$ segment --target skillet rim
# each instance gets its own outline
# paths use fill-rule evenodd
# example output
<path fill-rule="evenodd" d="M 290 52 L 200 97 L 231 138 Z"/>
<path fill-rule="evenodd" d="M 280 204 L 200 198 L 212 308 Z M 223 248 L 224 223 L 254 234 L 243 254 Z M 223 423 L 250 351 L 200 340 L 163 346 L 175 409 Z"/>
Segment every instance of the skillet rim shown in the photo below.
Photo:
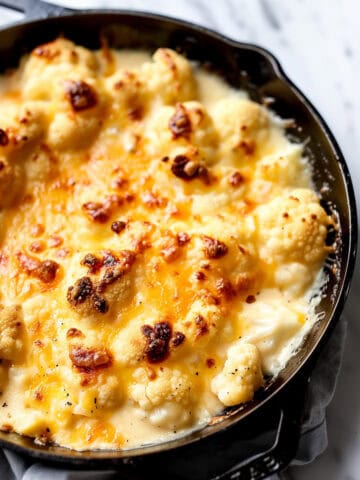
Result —
<path fill-rule="evenodd" d="M 138 20 L 146 19 L 170 23 L 175 26 L 187 28 L 198 34 L 204 34 L 221 42 L 225 48 L 233 47 L 237 50 L 244 50 L 256 52 L 262 56 L 270 67 L 274 77 L 294 93 L 298 101 L 303 105 L 320 128 L 335 157 L 344 186 L 346 197 L 346 218 L 349 223 L 349 232 L 348 247 L 346 251 L 346 264 L 342 268 L 340 287 L 336 294 L 336 300 L 331 308 L 328 323 L 300 364 L 283 382 L 270 392 L 260 401 L 244 412 L 238 412 L 224 421 L 210 427 L 205 426 L 175 439 L 155 444 L 142 446 L 129 450 L 94 450 L 78 451 L 58 446 L 37 446 L 33 441 L 31 446 L 22 446 L 9 439 L 1 438 L 4 434 L 0 431 L 0 445 L 31 457 L 59 463 L 71 461 L 74 465 L 113 463 L 139 457 L 172 450 L 195 443 L 205 438 L 213 436 L 219 433 L 223 433 L 250 416 L 282 394 L 287 386 L 310 369 L 321 349 L 327 341 L 343 310 L 345 301 L 348 295 L 355 265 L 357 246 L 357 220 L 356 201 L 350 172 L 340 148 L 327 124 L 319 112 L 309 100 L 286 74 L 277 58 L 267 49 L 256 44 L 238 41 L 211 29 L 195 23 L 169 16 L 136 10 L 120 9 L 100 9 L 65 11 L 55 9 L 55 15 L 48 17 L 32 19 L 25 19 L 0 29 L 3 34 L 15 27 L 31 25 L 35 27 L 46 22 L 55 22 L 59 19 L 70 17 L 89 17 L 98 15 L 107 16 L 130 16 Z M 18 434 L 10 434 L 23 439 L 28 440 L 25 436 Z M 54 453 L 50 450 L 61 450 L 61 453 Z M 119 24 L 121 19 L 114 19 Z M 211 431 L 203 432 L 211 427 Z"/>

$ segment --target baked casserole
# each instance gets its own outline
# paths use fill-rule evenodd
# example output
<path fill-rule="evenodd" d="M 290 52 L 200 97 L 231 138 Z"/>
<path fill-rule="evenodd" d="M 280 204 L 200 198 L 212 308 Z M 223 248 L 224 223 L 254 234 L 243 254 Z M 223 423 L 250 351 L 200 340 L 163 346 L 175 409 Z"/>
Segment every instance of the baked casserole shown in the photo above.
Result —
<path fill-rule="evenodd" d="M 230 407 L 251 401 L 268 376 L 277 376 L 316 320 L 316 295 L 325 279 L 321 268 L 330 249 L 326 244 L 327 232 L 335 223 L 322 207 L 312 182 L 310 165 L 303 153 L 303 145 L 289 140 L 286 135 L 287 122 L 275 116 L 266 106 L 251 101 L 245 93 L 233 89 L 219 77 L 170 49 L 160 48 L 152 55 L 139 51 L 102 49 L 94 52 L 61 38 L 38 47 L 22 59 L 19 67 L 0 78 L 0 428 L 35 438 L 36 443 L 54 443 L 74 449 L 121 449 L 163 441 L 208 423 L 213 416 Z"/>

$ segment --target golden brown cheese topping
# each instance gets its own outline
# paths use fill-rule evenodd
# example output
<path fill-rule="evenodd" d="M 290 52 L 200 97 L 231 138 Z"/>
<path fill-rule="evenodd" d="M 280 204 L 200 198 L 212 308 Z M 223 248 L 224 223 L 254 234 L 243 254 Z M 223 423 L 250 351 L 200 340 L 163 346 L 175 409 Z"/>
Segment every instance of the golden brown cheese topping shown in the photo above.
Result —
<path fill-rule="evenodd" d="M 63 38 L 39 47 L 22 59 L 18 69 L 2 76 L 0 88 L 0 428 L 33 437 L 40 443 L 54 442 L 74 449 L 125 448 L 167 439 L 188 429 L 204 425 L 224 408 L 253 400 L 254 392 L 264 385 L 264 374 L 277 375 L 315 320 L 309 299 L 328 251 L 325 242 L 328 227 L 333 223 L 320 204 L 312 186 L 310 169 L 300 146 L 287 140 L 283 121 L 263 107 L 170 49 L 157 49 L 152 58 L 144 52 L 103 50 L 94 53 Z"/>

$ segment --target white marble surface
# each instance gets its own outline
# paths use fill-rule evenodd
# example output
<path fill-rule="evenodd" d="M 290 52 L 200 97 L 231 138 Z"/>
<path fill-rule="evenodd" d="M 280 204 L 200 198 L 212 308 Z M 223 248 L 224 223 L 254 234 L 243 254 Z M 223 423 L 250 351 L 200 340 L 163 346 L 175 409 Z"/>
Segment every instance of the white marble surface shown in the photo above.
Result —
<path fill-rule="evenodd" d="M 358 204 L 360 205 L 360 101 L 359 89 L 360 83 L 360 0 L 245 0 L 159 0 L 151 2 L 147 0 L 60 0 L 55 2 L 79 8 L 100 6 L 152 11 L 183 18 L 210 27 L 238 40 L 256 43 L 264 46 L 277 56 L 288 75 L 312 101 L 329 124 L 343 151 L 353 176 Z M 349 331 L 343 365 L 335 397 L 327 412 L 329 443 L 328 450 L 310 465 L 290 469 L 289 477 L 294 480 L 316 480 L 322 478 L 329 480 L 360 480 L 360 378 L 357 368 L 360 361 L 360 323 L 357 317 L 360 307 L 360 300 L 356 293 L 360 288 L 360 270 L 358 265 L 356 272 L 351 295 L 346 308 L 346 315 L 349 321 Z M 10 14 L 0 9 L 0 24 L 19 18 L 16 14 Z"/>

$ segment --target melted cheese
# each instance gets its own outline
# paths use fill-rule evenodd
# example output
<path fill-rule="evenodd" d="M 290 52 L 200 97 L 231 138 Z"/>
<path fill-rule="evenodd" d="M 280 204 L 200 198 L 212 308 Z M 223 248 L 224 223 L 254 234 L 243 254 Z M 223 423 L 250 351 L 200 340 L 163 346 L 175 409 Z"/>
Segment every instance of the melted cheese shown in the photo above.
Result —
<path fill-rule="evenodd" d="M 310 169 L 302 154 L 302 146 L 288 141 L 282 121 L 262 106 L 249 100 L 244 92 L 235 91 L 215 75 L 205 71 L 169 49 L 159 49 L 152 58 L 143 52 L 105 50 L 93 53 L 62 38 L 39 47 L 21 61 L 19 69 L 1 78 L 0 154 L 0 428 L 33 437 L 40 443 L 52 442 L 75 449 L 124 448 L 160 441 L 204 424 L 225 407 L 249 401 L 264 382 L 263 374 L 274 375 L 283 367 L 313 322 L 308 296 L 327 254 L 326 231 L 331 222 L 312 187 Z"/>

